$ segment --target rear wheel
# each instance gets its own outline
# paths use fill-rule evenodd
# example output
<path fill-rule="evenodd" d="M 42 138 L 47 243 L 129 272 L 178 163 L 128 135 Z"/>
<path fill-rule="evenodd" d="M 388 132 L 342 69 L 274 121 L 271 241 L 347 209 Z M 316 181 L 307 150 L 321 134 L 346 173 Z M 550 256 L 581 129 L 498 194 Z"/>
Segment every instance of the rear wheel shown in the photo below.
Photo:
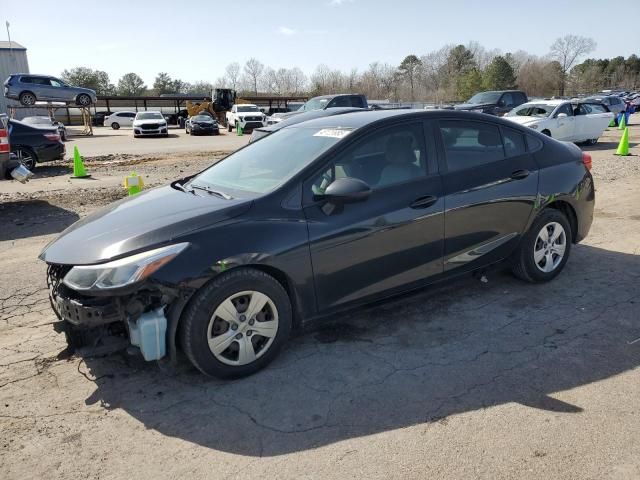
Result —
<path fill-rule="evenodd" d="M 561 212 L 552 208 L 543 211 L 535 221 L 529 230 L 524 236 L 514 259 L 513 272 L 519 278 L 532 283 L 545 282 L 555 278 L 563 269 L 569 257 L 572 242 L 571 229 L 566 216 Z"/>
<path fill-rule="evenodd" d="M 28 169 L 33 170 L 37 163 L 37 155 L 30 149 L 26 147 L 18 147 L 12 151 L 16 156 L 20 163 Z"/>
<path fill-rule="evenodd" d="M 543 130 L 542 129 L 541 133 L 550 137 L 552 137 L 551 132 L 547 129 Z"/>
<path fill-rule="evenodd" d="M 36 102 L 36 97 L 33 93 L 29 92 L 22 92 L 19 97 L 19 101 L 22 105 L 26 106 L 30 106 L 35 104 Z"/>
<path fill-rule="evenodd" d="M 227 122 L 227 128 L 228 132 L 232 132 L 232 126 L 231 124 Z"/>
<path fill-rule="evenodd" d="M 115 122 L 111 123 L 111 125 L 112 129 L 117 130 L 120 128 L 120 124 L 116 122 Z"/>
<path fill-rule="evenodd" d="M 242 377 L 251 374 L 264 367 L 275 358 L 288 338 L 292 324 L 291 303 L 285 290 L 274 278 L 260 271 L 251 269 L 239 269 L 222 275 L 211 282 L 196 294 L 185 312 L 181 322 L 181 341 L 183 350 L 194 365 L 205 374 L 222 378 Z"/>

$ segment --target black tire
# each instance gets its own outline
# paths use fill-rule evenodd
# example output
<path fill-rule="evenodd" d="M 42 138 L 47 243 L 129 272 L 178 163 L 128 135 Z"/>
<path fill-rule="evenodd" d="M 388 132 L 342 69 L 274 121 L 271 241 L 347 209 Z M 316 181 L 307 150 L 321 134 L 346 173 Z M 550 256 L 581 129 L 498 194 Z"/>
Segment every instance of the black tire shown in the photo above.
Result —
<path fill-rule="evenodd" d="M 111 123 L 111 125 L 112 129 L 117 130 L 120 128 L 120 124 L 118 122 L 115 122 Z"/>
<path fill-rule="evenodd" d="M 553 208 L 547 208 L 540 213 L 524 236 L 518 249 L 515 253 L 512 269 L 515 276 L 525 281 L 533 283 L 538 283 L 550 281 L 558 275 L 563 269 L 570 255 L 572 240 L 572 231 L 568 220 L 562 212 Z M 545 226 L 554 222 L 560 224 L 564 230 L 565 238 L 565 248 L 563 257 L 557 266 L 551 272 L 545 272 L 540 269 L 536 263 L 534 257 L 534 252 L 538 239 L 539 234 Z"/>
<path fill-rule="evenodd" d="M 87 94 L 81 94 L 77 96 L 76 100 L 76 104 L 82 106 L 87 106 L 91 105 L 92 101 L 90 96 Z"/>
<path fill-rule="evenodd" d="M 231 124 L 227 122 L 227 128 L 228 132 L 232 132 L 232 126 Z"/>
<path fill-rule="evenodd" d="M 195 367 L 206 375 L 222 378 L 238 378 L 252 374 L 265 367 L 276 357 L 288 338 L 292 327 L 292 313 L 290 300 L 282 285 L 271 276 L 261 271 L 248 268 L 240 268 L 221 275 L 203 287 L 194 297 L 183 314 L 180 325 L 180 340 L 183 351 Z M 249 290 L 257 291 L 268 296 L 275 305 L 278 313 L 278 325 L 276 334 L 271 344 L 265 352 L 252 362 L 244 365 L 229 365 L 219 360 L 210 350 L 208 342 L 208 333 L 209 323 L 218 306 L 232 295 Z"/>
<path fill-rule="evenodd" d="M 551 132 L 549 130 L 545 129 L 546 130 L 541 131 L 541 133 L 549 137 L 552 137 Z"/>
<path fill-rule="evenodd" d="M 17 156 L 20 163 L 28 169 L 32 171 L 34 170 L 37 164 L 38 158 L 35 152 L 31 148 L 19 146 L 11 151 Z"/>
<path fill-rule="evenodd" d="M 30 106 L 34 105 L 37 100 L 36 96 L 32 92 L 26 91 L 27 92 L 22 92 L 19 96 L 19 102 L 24 106 Z"/>

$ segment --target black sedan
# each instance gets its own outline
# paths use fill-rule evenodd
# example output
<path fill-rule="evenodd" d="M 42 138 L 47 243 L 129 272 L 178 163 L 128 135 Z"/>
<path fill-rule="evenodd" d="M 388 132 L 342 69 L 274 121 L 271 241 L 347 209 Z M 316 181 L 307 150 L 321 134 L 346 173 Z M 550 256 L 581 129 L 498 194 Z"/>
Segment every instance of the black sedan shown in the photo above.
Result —
<path fill-rule="evenodd" d="M 188 118 L 185 125 L 185 133 L 192 135 L 219 135 L 219 126 L 217 120 L 209 115 L 204 114 L 200 114 Z"/>
<path fill-rule="evenodd" d="M 591 227 L 595 199 L 590 157 L 574 145 L 560 142 L 496 117 L 469 112 L 396 110 L 352 113 L 321 118 L 286 127 L 234 153 L 199 174 L 113 204 L 70 227 L 45 249 L 40 258 L 47 262 L 52 301 L 70 343 L 77 346 L 110 335 L 128 336 L 147 360 L 176 356 L 178 347 L 203 373 L 221 377 L 250 375 L 273 360 L 295 326 L 354 307 L 497 264 L 507 264 L 517 277 L 529 282 L 551 281 L 565 266 L 573 244 L 582 240 Z"/>
<path fill-rule="evenodd" d="M 26 168 L 33 170 L 37 163 L 62 159 L 65 153 L 65 146 L 62 141 L 57 127 L 40 127 L 32 126 L 16 120 L 10 120 L 8 127 L 11 151 Z"/>

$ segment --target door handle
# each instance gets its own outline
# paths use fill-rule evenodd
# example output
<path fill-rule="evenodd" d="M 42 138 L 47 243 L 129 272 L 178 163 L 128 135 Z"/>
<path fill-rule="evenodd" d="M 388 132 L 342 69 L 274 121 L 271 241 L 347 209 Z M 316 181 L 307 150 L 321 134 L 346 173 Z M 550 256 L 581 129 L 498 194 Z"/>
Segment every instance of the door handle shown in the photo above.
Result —
<path fill-rule="evenodd" d="M 415 209 L 427 208 L 431 206 L 436 203 L 438 199 L 436 196 L 429 195 L 427 196 L 420 197 L 410 204 L 410 208 Z"/>
<path fill-rule="evenodd" d="M 518 180 L 523 179 L 529 176 L 530 172 L 528 170 L 524 169 L 523 170 L 519 170 L 515 171 L 511 174 L 511 178 L 515 180 Z"/>

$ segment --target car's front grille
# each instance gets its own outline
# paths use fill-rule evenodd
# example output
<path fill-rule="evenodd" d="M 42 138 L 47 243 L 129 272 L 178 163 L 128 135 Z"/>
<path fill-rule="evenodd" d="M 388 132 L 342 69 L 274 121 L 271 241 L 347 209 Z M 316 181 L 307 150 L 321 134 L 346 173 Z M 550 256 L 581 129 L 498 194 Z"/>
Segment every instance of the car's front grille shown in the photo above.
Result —
<path fill-rule="evenodd" d="M 261 121 L 262 119 L 261 117 L 257 116 L 247 116 L 243 118 L 245 119 L 243 120 L 248 121 Z"/>
<path fill-rule="evenodd" d="M 144 130 L 152 130 L 160 128 L 160 124 L 158 123 L 154 123 L 152 124 L 145 124 L 141 125 L 141 128 Z"/>

